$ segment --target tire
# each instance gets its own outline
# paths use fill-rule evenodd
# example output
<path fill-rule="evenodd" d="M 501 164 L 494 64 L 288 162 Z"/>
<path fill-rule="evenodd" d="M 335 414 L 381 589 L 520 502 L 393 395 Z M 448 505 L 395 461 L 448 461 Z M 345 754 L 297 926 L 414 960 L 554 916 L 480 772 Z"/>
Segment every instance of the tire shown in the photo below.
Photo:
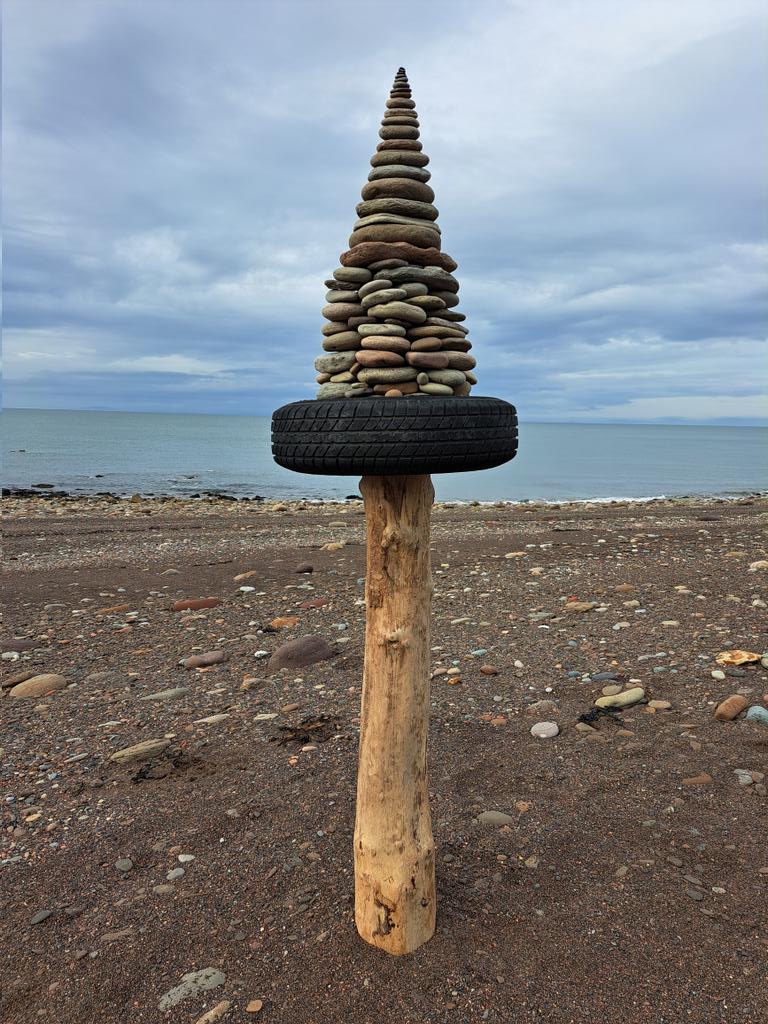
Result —
<path fill-rule="evenodd" d="M 500 399 L 483 397 L 434 397 L 405 396 L 397 398 L 367 398 L 336 400 L 308 400 L 289 404 L 278 409 L 272 418 L 272 450 L 275 461 L 287 469 L 309 474 L 336 475 L 402 475 L 461 472 L 496 467 L 512 459 L 517 451 L 517 419 L 515 407 Z"/>

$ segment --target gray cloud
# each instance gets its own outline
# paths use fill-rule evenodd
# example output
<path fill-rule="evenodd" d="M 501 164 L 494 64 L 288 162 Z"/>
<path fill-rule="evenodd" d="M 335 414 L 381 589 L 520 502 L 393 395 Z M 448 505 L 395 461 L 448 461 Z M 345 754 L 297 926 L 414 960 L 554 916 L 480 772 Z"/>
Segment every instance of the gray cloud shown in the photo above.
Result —
<path fill-rule="evenodd" d="M 765 12 L 759 3 L 697 0 L 617 6 L 605 0 L 573 3 L 389 3 L 267 3 L 198 1 L 181 9 L 178 2 L 11 0 L 6 15 L 5 325 L 6 405 L 267 413 L 280 402 L 311 395 L 325 277 L 345 247 L 392 73 L 401 62 L 410 69 L 446 247 L 459 260 L 462 300 L 475 343 L 482 392 L 509 398 L 532 420 L 668 419 L 755 422 L 768 418 L 759 384 L 765 368 L 764 132 L 759 115 L 766 101 L 761 48 Z"/>

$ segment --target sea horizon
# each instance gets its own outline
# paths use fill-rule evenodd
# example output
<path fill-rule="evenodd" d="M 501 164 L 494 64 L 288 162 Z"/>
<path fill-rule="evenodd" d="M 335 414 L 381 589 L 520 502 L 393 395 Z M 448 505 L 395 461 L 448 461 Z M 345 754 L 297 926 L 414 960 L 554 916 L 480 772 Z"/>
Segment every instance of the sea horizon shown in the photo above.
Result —
<path fill-rule="evenodd" d="M 98 410 L 44 410 L 18 408 L 4 410 L 3 487 L 10 491 L 22 489 L 56 490 L 68 493 L 192 497 L 218 494 L 241 498 L 336 500 L 357 491 L 357 478 L 294 474 L 275 465 L 270 454 L 270 417 L 237 414 L 126 412 Z M 508 464 L 482 473 L 437 474 L 434 479 L 437 501 L 567 501 L 644 500 L 669 497 L 736 497 L 763 492 L 768 486 L 768 427 L 758 425 L 547 422 L 522 420 L 519 455 Z"/>

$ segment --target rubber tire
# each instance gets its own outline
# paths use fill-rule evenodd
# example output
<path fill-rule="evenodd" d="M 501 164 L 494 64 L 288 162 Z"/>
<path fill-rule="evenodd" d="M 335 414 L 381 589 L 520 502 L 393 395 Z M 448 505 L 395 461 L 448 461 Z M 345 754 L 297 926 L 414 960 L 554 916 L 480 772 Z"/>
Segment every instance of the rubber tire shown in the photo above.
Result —
<path fill-rule="evenodd" d="M 301 473 L 329 475 L 402 475 L 463 472 L 496 467 L 512 459 L 517 451 L 517 417 L 515 407 L 500 399 L 484 397 L 436 397 L 405 396 L 397 398 L 366 398 L 335 400 L 314 400 L 291 403 L 276 410 L 272 419 L 272 450 L 275 461 L 281 466 Z"/>

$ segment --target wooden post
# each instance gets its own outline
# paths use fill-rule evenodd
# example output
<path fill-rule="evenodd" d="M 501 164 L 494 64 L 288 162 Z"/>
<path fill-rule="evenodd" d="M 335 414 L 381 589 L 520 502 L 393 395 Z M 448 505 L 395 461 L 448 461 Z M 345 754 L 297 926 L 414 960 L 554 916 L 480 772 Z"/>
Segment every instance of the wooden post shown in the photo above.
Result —
<path fill-rule="evenodd" d="M 380 477 L 364 476 L 361 482 L 367 526 L 366 631 L 355 834 L 355 915 L 357 930 L 364 940 L 392 954 L 410 953 L 434 934 L 436 907 L 434 851 L 429 804 L 426 756 L 429 710 L 431 579 L 430 554 L 430 513 L 434 492 L 429 475 Z"/>

